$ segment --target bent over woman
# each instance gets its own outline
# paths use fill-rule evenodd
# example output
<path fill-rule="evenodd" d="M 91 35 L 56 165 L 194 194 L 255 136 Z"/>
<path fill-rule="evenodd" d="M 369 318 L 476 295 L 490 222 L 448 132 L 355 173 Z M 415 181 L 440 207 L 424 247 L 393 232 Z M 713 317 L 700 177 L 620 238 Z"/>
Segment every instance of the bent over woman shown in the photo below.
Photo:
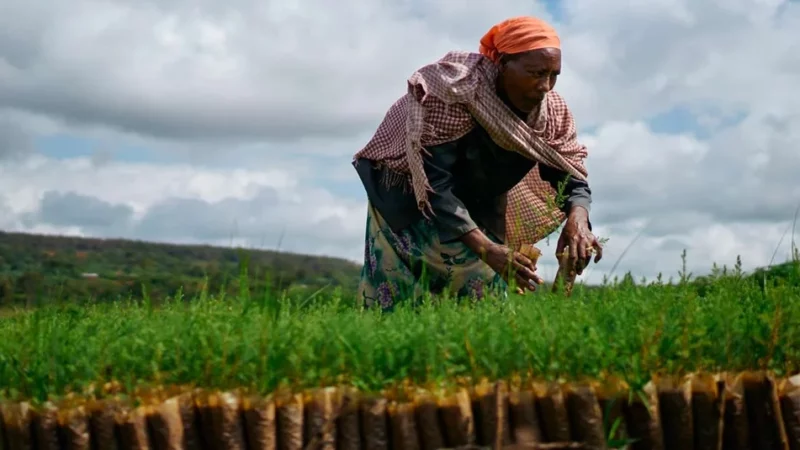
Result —
<path fill-rule="evenodd" d="M 489 291 L 503 292 L 512 278 L 519 288 L 533 290 L 542 282 L 529 258 L 517 252 L 522 244 L 539 242 L 566 221 L 555 252 L 559 253 L 568 245 L 572 261 L 586 263 L 595 249 L 597 263 L 603 252 L 591 229 L 589 218 L 591 194 L 584 165 L 587 149 L 577 142 L 575 122 L 563 98 L 552 89 L 561 70 L 560 39 L 552 27 L 534 17 L 516 17 L 493 26 L 480 41 L 480 53 L 450 52 L 436 62 L 420 68 L 408 79 L 408 92 L 393 104 L 371 140 L 355 155 L 353 163 L 367 193 L 368 203 L 364 264 L 358 291 L 366 307 L 376 305 L 389 311 L 397 301 L 415 298 L 426 288 L 432 292 L 483 298 Z"/>

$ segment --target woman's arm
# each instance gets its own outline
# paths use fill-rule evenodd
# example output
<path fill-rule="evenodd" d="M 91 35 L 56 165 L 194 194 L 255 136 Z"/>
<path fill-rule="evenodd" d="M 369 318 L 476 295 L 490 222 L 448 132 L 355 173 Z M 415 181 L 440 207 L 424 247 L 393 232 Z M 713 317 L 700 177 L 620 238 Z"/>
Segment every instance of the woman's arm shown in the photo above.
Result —
<path fill-rule="evenodd" d="M 495 243 L 480 229 L 471 217 L 464 204 L 453 192 L 454 182 L 452 171 L 458 160 L 458 147 L 456 141 L 427 148 L 429 154 L 423 156 L 423 166 L 432 189 L 428 198 L 434 214 L 434 219 L 441 243 L 459 239 L 471 250 L 478 255 L 494 270 L 507 280 L 511 271 L 518 285 L 531 290 L 535 289 L 535 284 L 542 284 L 542 279 L 535 274 L 533 264 L 528 258 L 510 250 L 507 246 Z"/>
<path fill-rule="evenodd" d="M 591 189 L 586 181 L 576 179 L 564 171 L 539 163 L 538 165 L 541 178 L 546 181 L 558 192 L 563 186 L 561 193 L 565 199 L 564 204 L 559 207 L 568 217 L 574 209 L 578 207 L 585 211 L 587 223 L 591 230 L 591 225 L 588 221 L 588 213 L 590 212 L 592 200 L 592 193 Z"/>
<path fill-rule="evenodd" d="M 566 197 L 561 209 L 567 216 L 566 222 L 557 244 L 556 253 L 560 254 L 568 245 L 571 258 L 577 269 L 578 276 L 582 273 L 583 268 L 591 256 L 590 249 L 596 250 L 595 263 L 599 262 L 602 258 L 602 247 L 592 232 L 592 226 L 589 217 L 590 206 L 592 201 L 590 188 L 587 182 L 575 179 L 565 172 L 539 163 L 540 176 L 543 180 L 548 181 L 557 192 L 563 186 L 562 195 Z M 577 264 L 579 260 L 582 264 Z"/>
<path fill-rule="evenodd" d="M 453 141 L 427 148 L 429 154 L 423 155 L 423 167 L 433 192 L 429 192 L 428 199 L 434 214 L 434 219 L 441 242 L 448 242 L 460 239 L 464 235 L 479 228 L 472 218 L 463 202 L 457 197 L 453 191 L 455 184 L 453 174 L 453 170 L 458 160 L 459 152 L 457 141 Z"/>

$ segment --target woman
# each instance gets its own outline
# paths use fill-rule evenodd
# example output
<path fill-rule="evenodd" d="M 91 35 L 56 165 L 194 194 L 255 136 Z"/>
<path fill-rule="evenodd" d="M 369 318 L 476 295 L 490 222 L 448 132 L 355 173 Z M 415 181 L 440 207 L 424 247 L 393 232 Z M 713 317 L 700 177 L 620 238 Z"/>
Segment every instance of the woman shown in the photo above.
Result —
<path fill-rule="evenodd" d="M 534 17 L 515 17 L 493 26 L 480 41 L 480 53 L 450 52 L 441 59 L 416 71 L 408 80 L 408 92 L 391 107 L 372 139 L 353 159 L 369 199 L 364 266 L 358 291 L 367 308 L 376 303 L 388 311 L 398 301 L 417 297 L 425 288 L 433 292 L 481 298 L 489 291 L 504 291 L 511 279 L 520 288 L 533 290 L 542 282 L 530 260 L 516 251 L 522 243 L 536 243 L 566 221 L 557 246 L 557 254 L 569 246 L 570 256 L 579 268 L 588 263 L 592 249 L 596 249 L 595 263 L 602 257 L 602 248 L 592 233 L 588 215 L 592 196 L 583 162 L 587 152 L 577 141 L 574 120 L 562 97 L 552 90 L 561 69 L 560 41 L 552 26 Z M 566 199 L 557 203 L 559 193 Z"/>

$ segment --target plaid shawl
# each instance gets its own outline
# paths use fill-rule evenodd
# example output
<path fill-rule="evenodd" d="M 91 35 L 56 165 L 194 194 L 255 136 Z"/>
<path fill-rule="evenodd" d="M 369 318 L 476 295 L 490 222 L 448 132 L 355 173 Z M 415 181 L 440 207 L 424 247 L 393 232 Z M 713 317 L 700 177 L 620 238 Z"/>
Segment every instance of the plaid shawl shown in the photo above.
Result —
<path fill-rule="evenodd" d="M 495 82 L 499 72 L 495 64 L 481 54 L 466 52 L 450 52 L 438 61 L 421 68 L 408 79 L 408 92 L 391 106 L 373 137 L 354 157 L 369 159 L 390 170 L 387 185 L 399 182 L 411 186 L 423 215 L 432 211 L 426 194 L 432 190 L 423 169 L 422 153 L 428 147 L 459 139 L 465 135 L 478 123 L 485 128 L 493 140 L 502 148 L 519 153 L 532 160 L 563 170 L 577 179 L 586 180 L 588 175 L 583 163 L 587 154 L 586 147 L 577 142 L 574 120 L 563 98 L 554 91 L 548 92 L 540 108 L 524 121 L 512 112 L 495 93 Z M 555 206 L 556 192 L 549 183 L 541 179 L 537 165 L 507 195 L 508 204 L 506 214 L 507 244 L 515 248 L 524 243 L 535 243 L 553 232 L 565 220 L 565 215 Z"/>

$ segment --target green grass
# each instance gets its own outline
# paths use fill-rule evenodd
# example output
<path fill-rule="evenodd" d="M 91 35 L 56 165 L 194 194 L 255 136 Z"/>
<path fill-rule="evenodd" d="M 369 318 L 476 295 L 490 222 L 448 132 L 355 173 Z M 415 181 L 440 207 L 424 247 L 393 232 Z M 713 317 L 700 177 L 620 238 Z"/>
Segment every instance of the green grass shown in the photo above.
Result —
<path fill-rule="evenodd" d="M 351 299 L 334 294 L 301 305 L 276 298 L 225 298 L 169 299 L 155 307 L 145 301 L 84 306 L 57 306 L 21 311 L 0 319 L 0 398 L 41 400 L 114 379 L 128 388 L 151 383 L 188 384 L 211 388 L 249 387 L 265 393 L 284 386 L 296 389 L 346 382 L 366 391 L 376 391 L 407 381 L 423 384 L 451 382 L 459 378 L 503 378 L 520 373 L 546 379 L 621 376 L 636 389 L 657 372 L 680 374 L 698 370 L 710 371 L 771 370 L 779 375 L 797 372 L 800 359 L 800 270 L 796 263 L 780 283 L 764 282 L 764 277 L 747 277 L 737 271 L 705 278 L 700 289 L 685 276 L 677 284 L 623 282 L 590 289 L 577 287 L 572 299 L 543 293 L 475 304 L 445 302 L 412 310 L 402 307 L 390 314 L 355 310 Z"/>

